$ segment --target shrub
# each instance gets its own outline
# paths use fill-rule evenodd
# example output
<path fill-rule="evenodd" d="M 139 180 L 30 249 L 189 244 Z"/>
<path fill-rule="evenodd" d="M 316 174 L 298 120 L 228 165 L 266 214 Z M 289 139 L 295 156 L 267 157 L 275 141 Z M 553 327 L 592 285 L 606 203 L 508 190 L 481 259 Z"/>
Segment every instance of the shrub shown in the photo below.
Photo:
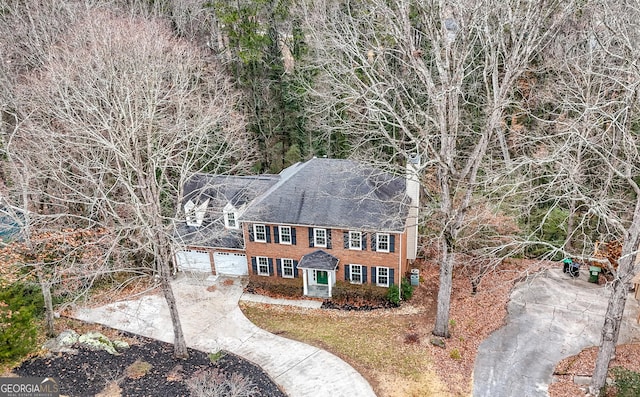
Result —
<path fill-rule="evenodd" d="M 221 359 L 221 358 L 225 356 L 225 353 L 221 350 L 218 351 L 214 353 L 210 353 L 208 356 L 211 362 L 214 363 Z"/>
<path fill-rule="evenodd" d="M 411 299 L 414 291 L 414 286 L 411 285 L 409 280 L 405 277 L 402 280 L 402 299 L 407 300 L 407 301 Z"/>
<path fill-rule="evenodd" d="M 615 386 L 617 390 L 617 397 L 633 397 L 640 396 L 640 373 L 628 370 L 621 367 L 616 367 L 611 370 L 614 376 L 615 380 Z"/>
<path fill-rule="evenodd" d="M 28 285 L 20 283 L 15 283 L 7 287 L 0 290 L 0 361 L 7 362 L 23 356 L 27 354 L 35 348 L 37 336 L 37 318 L 43 314 L 44 310 L 43 298 L 39 288 L 34 285 Z"/>
<path fill-rule="evenodd" d="M 455 348 L 450 351 L 450 358 L 454 359 L 455 360 L 459 360 L 462 358 L 461 355 L 460 351 L 456 348 Z"/>
<path fill-rule="evenodd" d="M 379 287 L 371 284 L 353 285 L 347 282 L 342 281 L 338 281 L 332 289 L 332 296 L 331 300 L 337 302 L 344 304 L 353 304 L 355 305 L 366 304 L 374 306 L 383 304 L 388 301 L 386 295 L 388 291 L 387 288 Z"/>
<path fill-rule="evenodd" d="M 389 301 L 390 302 L 395 305 L 399 305 L 400 301 L 400 294 L 398 286 L 394 284 L 394 285 L 390 286 L 388 289 L 386 296 Z"/>
<path fill-rule="evenodd" d="M 138 359 L 128 366 L 125 370 L 127 377 L 134 379 L 139 379 L 145 376 L 153 367 L 153 365 L 145 361 Z"/>
<path fill-rule="evenodd" d="M 301 297 L 303 292 L 303 283 L 302 278 L 287 279 L 281 278 L 259 276 L 251 275 L 248 284 L 245 289 L 247 292 L 263 294 L 276 297 Z"/>
<path fill-rule="evenodd" d="M 190 392 L 191 396 L 200 397 L 250 397 L 258 395 L 258 390 L 252 382 L 241 375 L 235 374 L 228 376 L 216 369 L 204 371 L 202 370 L 194 374 L 194 376 L 187 380 L 186 384 Z"/>

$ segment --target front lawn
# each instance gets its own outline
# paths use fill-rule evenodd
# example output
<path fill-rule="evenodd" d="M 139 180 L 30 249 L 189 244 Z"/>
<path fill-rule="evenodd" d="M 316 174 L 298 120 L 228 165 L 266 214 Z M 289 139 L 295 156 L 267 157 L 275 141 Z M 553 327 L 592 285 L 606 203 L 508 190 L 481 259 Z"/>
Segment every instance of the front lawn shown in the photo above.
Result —
<path fill-rule="evenodd" d="M 379 396 L 450 396 L 435 374 L 431 358 L 418 341 L 405 340 L 405 336 L 416 326 L 415 322 L 420 313 L 416 308 L 409 307 L 392 310 L 387 309 L 368 312 L 347 312 L 334 310 L 312 309 L 241 302 L 241 308 L 246 316 L 259 327 L 276 334 L 320 347 L 337 355 L 349 363 L 359 372 L 365 376 Z"/>
<path fill-rule="evenodd" d="M 540 262 L 523 260 L 506 262 L 496 267 L 484 276 L 475 294 L 464 268 L 458 267 L 454 272 L 453 292 L 451 301 L 450 324 L 451 338 L 444 340 L 445 348 L 437 347 L 431 344 L 435 315 L 435 306 L 438 287 L 438 268 L 436 264 L 427 262 L 421 264 L 421 275 L 424 281 L 415 291 L 413 299 L 396 309 L 383 309 L 361 312 L 319 309 L 315 310 L 241 302 L 241 307 L 246 316 L 258 326 L 273 333 L 320 347 L 337 355 L 350 364 L 367 379 L 379 397 L 432 396 L 469 396 L 472 392 L 473 367 L 478 346 L 488 335 L 503 324 L 509 294 L 515 282 L 524 274 L 538 271 L 546 265 Z"/>

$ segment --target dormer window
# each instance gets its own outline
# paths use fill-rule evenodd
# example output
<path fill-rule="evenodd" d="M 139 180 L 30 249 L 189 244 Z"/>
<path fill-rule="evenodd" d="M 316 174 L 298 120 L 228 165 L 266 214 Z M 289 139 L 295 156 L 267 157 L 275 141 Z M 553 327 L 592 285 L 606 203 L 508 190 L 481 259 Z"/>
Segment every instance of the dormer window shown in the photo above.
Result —
<path fill-rule="evenodd" d="M 224 214 L 225 220 L 225 226 L 228 228 L 238 229 L 238 224 L 236 218 L 236 213 L 234 212 L 227 212 Z"/>
<path fill-rule="evenodd" d="M 226 228 L 237 229 L 239 228 L 239 220 L 238 222 L 239 215 L 238 211 L 230 202 L 225 205 L 223 209 L 224 221 Z"/>
<path fill-rule="evenodd" d="M 186 222 L 188 226 L 198 227 L 202 225 L 206 211 L 209 202 L 209 198 L 197 206 L 191 199 L 185 204 L 184 208 L 186 216 Z"/>

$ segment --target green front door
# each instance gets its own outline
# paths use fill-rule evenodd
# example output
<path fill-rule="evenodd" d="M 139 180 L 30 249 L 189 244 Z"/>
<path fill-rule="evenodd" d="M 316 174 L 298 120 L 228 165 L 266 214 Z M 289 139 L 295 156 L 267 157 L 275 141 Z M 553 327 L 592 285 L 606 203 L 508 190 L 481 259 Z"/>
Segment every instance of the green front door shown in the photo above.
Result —
<path fill-rule="evenodd" d="M 328 275 L 327 271 L 322 271 L 318 270 L 316 271 L 317 275 L 317 283 L 320 284 L 327 285 L 328 283 Z"/>

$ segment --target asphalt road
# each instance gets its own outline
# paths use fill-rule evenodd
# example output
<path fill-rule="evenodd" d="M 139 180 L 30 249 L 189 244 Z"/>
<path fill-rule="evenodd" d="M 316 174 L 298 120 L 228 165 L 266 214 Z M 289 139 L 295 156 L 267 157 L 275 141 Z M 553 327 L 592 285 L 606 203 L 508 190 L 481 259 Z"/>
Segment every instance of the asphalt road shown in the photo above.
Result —
<path fill-rule="evenodd" d="M 609 293 L 606 287 L 587 282 L 587 277 L 584 271 L 580 278 L 572 279 L 559 267 L 533 276 L 515 287 L 508 305 L 507 324 L 496 331 L 480 345 L 474 368 L 473 397 L 527 397 L 548 396 L 548 386 L 552 380 L 552 373 L 557 363 L 564 358 L 576 354 L 587 347 L 599 344 L 601 327 Z M 633 338 L 640 339 L 640 328 L 636 321 L 638 314 L 638 302 L 630 294 L 625 312 L 625 320 L 622 326 L 619 343 L 623 343 Z"/>

